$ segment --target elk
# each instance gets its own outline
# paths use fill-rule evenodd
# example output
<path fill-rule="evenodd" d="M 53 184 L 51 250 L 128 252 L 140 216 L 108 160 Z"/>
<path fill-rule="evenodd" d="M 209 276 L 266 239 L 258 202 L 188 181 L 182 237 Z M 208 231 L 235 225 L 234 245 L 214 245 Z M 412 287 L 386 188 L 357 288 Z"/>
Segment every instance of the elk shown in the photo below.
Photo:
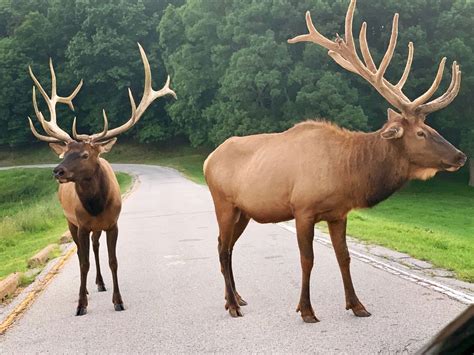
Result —
<path fill-rule="evenodd" d="M 350 257 L 346 241 L 347 214 L 353 209 L 369 208 L 386 199 L 411 179 L 428 179 L 440 171 L 456 171 L 465 164 L 466 156 L 425 123 L 426 115 L 449 105 L 459 92 L 461 77 L 460 66 L 453 62 L 451 83 L 445 93 L 436 99 L 428 102 L 440 85 L 446 58 L 442 60 L 433 83 L 427 91 L 412 101 L 402 91 L 411 68 L 414 46 L 410 43 L 407 63 L 400 81 L 395 85 L 383 77 L 394 53 L 398 29 L 398 14 L 395 14 L 388 48 L 379 66 L 375 65 L 370 53 L 366 38 L 367 23 L 363 24 L 360 33 L 360 44 L 363 62 L 357 53 L 352 32 L 352 24 L 356 1 L 351 0 L 345 20 L 345 38 L 338 37 L 333 41 L 320 34 L 313 25 L 310 14 L 306 12 L 306 21 L 309 33 L 290 39 L 288 43 L 313 42 L 329 50 L 329 54 L 336 63 L 368 81 L 397 111 L 388 108 L 388 120 L 380 130 L 369 133 L 350 131 L 323 121 L 305 121 L 281 133 L 261 134 L 230 138 L 215 149 L 206 159 L 203 169 L 213 200 L 219 229 L 218 248 L 221 269 L 225 283 L 225 307 L 232 317 L 243 316 L 240 307 L 247 304 L 236 290 L 232 267 L 232 254 L 234 245 L 252 219 L 260 223 L 274 223 L 295 219 L 302 272 L 302 285 L 299 303 L 296 310 L 307 324 L 318 322 L 310 300 L 310 277 L 314 260 L 313 248 L 314 224 L 320 221 L 326 221 L 342 277 L 347 310 L 351 309 L 357 317 L 371 316 L 356 295 L 350 274 Z"/>
<path fill-rule="evenodd" d="M 171 95 L 176 98 L 175 92 L 169 88 L 170 77 L 168 76 L 164 87 L 156 92 L 152 87 L 150 66 L 143 48 L 138 44 L 145 71 L 145 79 L 143 96 L 137 108 L 130 88 L 128 92 L 132 110 L 129 120 L 119 127 L 109 130 L 107 114 L 103 111 L 104 128 L 102 132 L 90 135 L 78 134 L 76 128 L 76 118 L 73 120 L 72 137 L 58 126 L 56 114 L 56 103 L 66 104 L 74 111 L 73 100 L 82 86 L 82 80 L 70 96 L 62 97 L 57 95 L 56 78 L 51 58 L 49 63 L 51 75 L 52 88 L 51 97 L 47 94 L 29 66 L 30 75 L 34 83 L 32 100 L 36 116 L 47 135 L 42 135 L 36 130 L 30 117 L 28 117 L 31 130 L 35 137 L 42 141 L 48 142 L 53 151 L 63 160 L 52 172 L 59 184 L 58 196 L 68 223 L 69 229 L 76 245 L 80 266 L 81 281 L 76 316 L 86 315 L 88 305 L 86 284 L 89 267 L 90 237 L 91 236 L 97 272 L 96 281 L 99 293 L 106 290 L 100 269 L 99 256 L 99 239 L 102 231 L 106 232 L 109 263 L 113 278 L 113 303 L 116 311 L 123 311 L 124 307 L 118 284 L 116 248 L 118 233 L 117 223 L 121 209 L 121 195 L 119 186 L 111 165 L 100 155 L 110 151 L 117 139 L 116 137 L 134 126 L 152 102 L 162 96 Z M 35 87 L 39 90 L 47 105 L 50 113 L 49 122 L 45 119 L 37 104 Z"/>

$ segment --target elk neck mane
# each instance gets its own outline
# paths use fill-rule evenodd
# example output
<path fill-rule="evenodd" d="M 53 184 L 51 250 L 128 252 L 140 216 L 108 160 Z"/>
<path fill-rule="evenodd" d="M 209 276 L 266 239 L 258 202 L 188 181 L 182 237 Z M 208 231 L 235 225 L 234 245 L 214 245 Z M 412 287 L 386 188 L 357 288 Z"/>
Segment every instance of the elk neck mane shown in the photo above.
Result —
<path fill-rule="evenodd" d="M 106 174 L 103 170 L 102 165 L 98 164 L 95 172 L 92 177 L 75 183 L 76 191 L 83 207 L 90 215 L 95 217 L 101 214 L 104 210 L 106 206 L 109 192 L 109 183 Z"/>
<path fill-rule="evenodd" d="M 371 207 L 386 199 L 403 186 L 409 179 L 410 164 L 404 156 L 402 147 L 398 142 L 383 139 L 378 131 L 368 133 L 357 131 L 352 131 L 338 126 L 330 122 L 322 121 L 306 121 L 296 125 L 291 129 L 324 129 L 327 133 L 328 139 L 334 140 L 340 161 L 342 172 L 345 182 L 350 185 L 353 203 L 355 208 Z"/>

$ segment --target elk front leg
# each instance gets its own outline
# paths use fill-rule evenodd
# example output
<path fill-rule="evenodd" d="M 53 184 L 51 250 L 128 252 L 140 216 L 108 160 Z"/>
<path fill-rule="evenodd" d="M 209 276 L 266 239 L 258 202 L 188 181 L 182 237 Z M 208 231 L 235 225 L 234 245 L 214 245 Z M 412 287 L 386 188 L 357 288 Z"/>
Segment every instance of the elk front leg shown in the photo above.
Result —
<path fill-rule="evenodd" d="M 301 312 L 301 316 L 304 322 L 309 323 L 315 323 L 320 321 L 316 317 L 310 301 L 310 278 L 314 260 L 313 246 L 314 230 L 314 217 L 295 217 L 298 243 L 300 253 L 300 257 L 302 272 L 302 286 L 299 304 L 296 311 Z"/>
<path fill-rule="evenodd" d="M 86 315 L 87 311 L 88 302 L 87 295 L 87 276 L 89 269 L 90 265 L 89 261 L 90 245 L 90 231 L 79 227 L 77 231 L 77 239 L 76 243 L 78 248 L 78 254 L 80 266 L 80 271 L 81 281 L 79 293 L 79 297 L 78 304 L 76 312 L 76 316 Z"/>
<path fill-rule="evenodd" d="M 343 281 L 346 301 L 346 310 L 352 309 L 354 314 L 359 317 L 367 317 L 371 315 L 359 300 L 355 292 L 352 281 L 350 271 L 350 257 L 346 241 L 346 229 L 347 219 L 328 222 L 329 231 L 332 243 L 340 269 Z"/>
<path fill-rule="evenodd" d="M 101 273 L 100 263 L 99 252 L 100 242 L 99 244 L 99 239 L 101 235 L 101 231 L 97 231 L 99 232 L 93 232 L 92 237 L 92 242 L 95 260 L 96 268 L 96 284 L 99 292 L 103 292 L 106 291 L 105 285 Z"/>
<path fill-rule="evenodd" d="M 118 279 L 117 275 L 118 265 L 116 254 L 116 246 L 118 235 L 118 228 L 116 224 L 115 226 L 106 232 L 107 236 L 107 242 L 109 261 L 109 265 L 112 272 L 113 282 L 113 298 L 112 300 L 116 311 L 122 311 L 125 309 L 123 303 L 120 292 L 118 284 Z"/>

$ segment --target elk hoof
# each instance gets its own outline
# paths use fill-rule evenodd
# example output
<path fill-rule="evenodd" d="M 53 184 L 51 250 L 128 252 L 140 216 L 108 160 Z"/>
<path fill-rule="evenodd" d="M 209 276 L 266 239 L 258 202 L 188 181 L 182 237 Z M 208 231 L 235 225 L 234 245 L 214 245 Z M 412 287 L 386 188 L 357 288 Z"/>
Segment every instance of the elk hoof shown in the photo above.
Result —
<path fill-rule="evenodd" d="M 99 292 L 105 292 L 106 290 L 106 288 L 104 284 L 99 284 L 97 285 L 98 291 Z"/>
<path fill-rule="evenodd" d="M 243 313 L 241 312 L 239 308 L 235 307 L 230 307 L 228 310 L 231 317 L 235 318 L 239 317 L 243 317 Z"/>
<path fill-rule="evenodd" d="M 315 323 L 319 322 L 319 321 L 315 315 L 314 311 L 311 306 L 309 308 L 305 308 L 303 311 L 301 306 L 300 303 L 297 307 L 296 312 L 301 312 L 301 316 L 304 322 L 307 323 Z"/>
<path fill-rule="evenodd" d="M 78 305 L 76 312 L 76 316 L 82 316 L 86 314 L 87 314 L 87 307 L 79 306 Z"/>
<path fill-rule="evenodd" d="M 125 309 L 123 303 L 118 303 L 120 304 L 115 304 L 114 307 L 115 311 L 124 311 Z"/>
<path fill-rule="evenodd" d="M 311 315 L 305 315 L 307 316 L 302 316 L 303 321 L 306 323 L 316 323 L 320 321 L 315 317 L 317 316 Z"/>
<path fill-rule="evenodd" d="M 371 315 L 359 301 L 358 303 L 353 306 L 349 304 L 346 306 L 346 310 L 347 310 L 351 309 L 356 317 L 367 317 L 371 316 Z"/>
<path fill-rule="evenodd" d="M 355 316 L 360 317 L 367 317 L 371 316 L 371 312 L 370 314 L 366 309 L 362 307 L 363 308 L 357 309 L 359 308 L 353 308 L 352 310 Z"/>
<path fill-rule="evenodd" d="M 237 300 L 237 302 L 239 305 L 240 306 L 245 306 L 249 304 L 241 297 L 241 296 L 237 294 L 236 296 Z"/>

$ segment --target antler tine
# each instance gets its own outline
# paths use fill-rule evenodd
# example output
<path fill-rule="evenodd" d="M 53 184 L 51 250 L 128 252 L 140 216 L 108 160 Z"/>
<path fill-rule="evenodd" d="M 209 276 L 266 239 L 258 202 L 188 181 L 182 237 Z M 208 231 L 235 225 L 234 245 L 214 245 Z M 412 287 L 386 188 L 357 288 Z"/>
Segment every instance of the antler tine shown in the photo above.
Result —
<path fill-rule="evenodd" d="M 106 113 L 104 109 L 102 111 L 103 115 L 104 125 L 103 130 L 99 133 L 91 135 L 82 134 L 78 134 L 77 132 L 76 117 L 74 118 L 73 123 L 72 130 L 74 139 L 78 140 L 79 141 L 96 141 L 102 139 L 107 134 L 108 130 L 108 121 Z"/>
<path fill-rule="evenodd" d="M 439 65 L 437 73 L 435 78 L 430 88 L 423 94 L 416 99 L 410 104 L 412 108 L 415 108 L 419 106 L 424 103 L 431 98 L 438 88 L 441 82 L 444 70 L 446 59 L 446 57 L 443 57 Z"/>
<path fill-rule="evenodd" d="M 30 117 L 28 115 L 28 117 L 30 128 L 34 136 L 39 140 L 51 143 L 56 143 L 61 142 L 61 141 L 55 138 L 48 136 L 46 136 L 39 134 L 34 126 L 32 121 Z"/>
<path fill-rule="evenodd" d="M 72 111 L 75 111 L 75 109 L 72 101 L 76 96 L 82 87 L 83 83 L 83 82 L 82 78 L 79 83 L 74 90 L 69 96 L 65 97 L 59 97 L 58 95 L 58 102 L 62 103 L 67 104 Z"/>
<path fill-rule="evenodd" d="M 168 76 L 165 84 L 162 89 L 157 91 L 152 88 L 152 79 L 150 65 L 145 52 L 140 44 L 138 44 L 144 68 L 145 77 L 144 84 L 144 89 L 142 99 L 137 107 L 131 91 L 129 88 L 128 92 L 132 110 L 130 119 L 122 125 L 114 129 L 108 130 L 108 123 L 105 111 L 103 111 L 104 119 L 104 129 L 101 133 L 88 137 L 93 141 L 105 140 L 116 136 L 126 131 L 135 125 L 152 102 L 158 98 L 169 94 L 176 98 L 177 98 L 176 93 L 169 87 L 170 83 L 170 77 Z"/>
<path fill-rule="evenodd" d="M 143 63 L 144 63 L 145 76 L 145 80 L 144 97 L 150 95 L 153 99 L 149 103 L 145 102 L 146 104 L 145 110 L 151 102 L 157 98 L 168 94 L 172 95 L 176 100 L 177 98 L 175 92 L 169 88 L 170 82 L 170 77 L 168 74 L 165 84 L 162 89 L 157 91 L 153 90 L 151 82 L 151 71 L 149 63 L 145 52 L 140 44 L 138 43 L 139 48 Z M 140 104 L 142 104 L 143 100 L 142 101 Z"/>
<path fill-rule="evenodd" d="M 90 139 L 89 135 L 83 134 L 78 134 L 77 131 L 77 121 L 75 116 L 73 120 L 72 130 L 73 138 L 77 141 L 83 141 L 88 140 Z"/>
<path fill-rule="evenodd" d="M 414 51 L 414 47 L 413 42 L 409 42 L 408 47 L 409 51 L 408 52 L 408 57 L 406 65 L 403 73 L 402 76 L 399 81 L 396 85 L 395 87 L 401 91 L 405 84 L 407 79 L 410 72 L 413 59 Z"/>
<path fill-rule="evenodd" d="M 310 11 L 307 11 L 305 15 L 307 28 L 309 33 L 304 35 L 300 35 L 286 41 L 291 44 L 306 41 L 310 41 L 320 45 L 330 50 L 336 51 L 339 47 L 335 42 L 330 40 L 324 36 L 319 33 L 316 29 L 312 21 Z"/>
<path fill-rule="evenodd" d="M 48 135 L 52 135 L 53 133 L 49 128 L 49 124 L 45 119 L 43 115 L 39 110 L 36 97 L 36 89 L 34 85 L 32 88 L 32 100 L 35 113 L 36 116 L 41 125 L 45 131 Z"/>
<path fill-rule="evenodd" d="M 155 92 L 156 96 L 159 97 L 163 96 L 168 94 L 172 96 L 176 99 L 177 99 L 177 96 L 175 92 L 169 87 L 170 83 L 170 77 L 168 74 L 165 84 L 161 90 Z"/>
<path fill-rule="evenodd" d="M 351 0 L 350 4 L 347 11 L 345 21 L 345 40 L 346 44 L 351 50 L 355 52 L 355 46 L 353 36 L 353 18 L 355 10 L 356 4 L 356 0 Z"/>
<path fill-rule="evenodd" d="M 398 23 L 399 15 L 400 14 L 396 13 L 393 18 L 392 29 L 390 38 L 389 45 L 380 65 L 376 75 L 376 82 L 380 84 L 393 56 L 397 41 L 398 33 Z"/>
<path fill-rule="evenodd" d="M 52 58 L 49 59 L 49 64 L 51 76 L 52 92 L 51 99 L 55 98 L 57 96 L 56 77 L 53 65 Z"/>
<path fill-rule="evenodd" d="M 459 66 L 454 60 L 452 67 L 452 75 L 451 82 L 446 92 L 441 96 L 436 99 L 422 105 L 417 108 L 418 112 L 426 114 L 439 110 L 445 107 L 451 103 L 455 99 L 459 92 L 461 83 L 461 71 L 459 70 Z"/>
<path fill-rule="evenodd" d="M 374 74 L 377 70 L 377 69 L 374 62 L 369 50 L 366 35 L 367 23 L 365 22 L 364 21 L 361 27 L 359 38 L 359 41 L 363 58 L 364 58 L 365 63 L 370 71 Z"/>
<path fill-rule="evenodd" d="M 37 79 L 32 70 L 31 66 L 29 66 L 29 73 L 35 85 L 38 89 L 48 105 L 49 107 L 49 103 L 50 99 L 49 97 L 43 88 L 40 83 Z"/>

